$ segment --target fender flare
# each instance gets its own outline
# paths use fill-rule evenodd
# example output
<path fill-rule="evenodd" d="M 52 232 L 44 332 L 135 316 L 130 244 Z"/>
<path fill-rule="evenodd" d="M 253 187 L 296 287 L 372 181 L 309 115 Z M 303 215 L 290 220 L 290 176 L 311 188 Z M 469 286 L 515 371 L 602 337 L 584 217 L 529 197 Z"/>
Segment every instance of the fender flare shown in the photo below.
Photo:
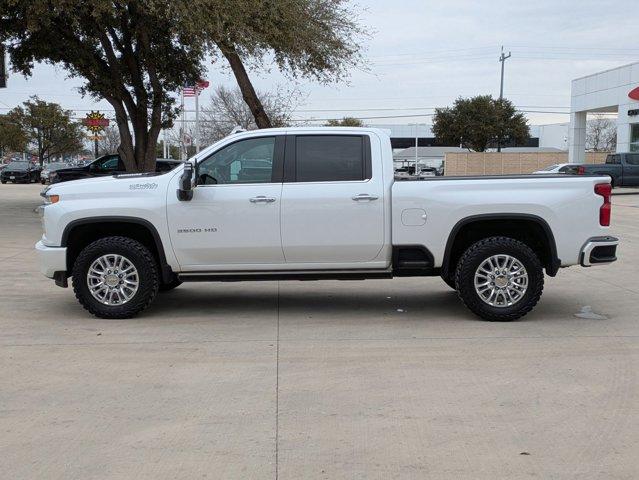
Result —
<path fill-rule="evenodd" d="M 157 251 L 160 264 L 160 270 L 163 281 L 168 282 L 173 278 L 173 272 L 166 259 L 164 247 L 160 236 L 155 226 L 148 220 L 136 217 L 120 216 L 99 216 L 95 217 L 83 218 L 74 220 L 68 223 L 64 229 L 61 239 L 61 247 L 67 247 L 70 233 L 76 226 L 105 223 L 127 223 L 140 225 L 146 228 L 151 233 Z"/>
<path fill-rule="evenodd" d="M 445 276 L 449 275 L 449 267 L 452 248 L 459 232 L 465 226 L 471 223 L 494 220 L 519 220 L 532 221 L 541 227 L 544 233 L 549 246 L 551 258 L 549 264 L 545 266 L 547 274 L 554 277 L 561 265 L 561 260 L 558 258 L 555 239 L 552 230 L 546 221 L 542 218 L 536 215 L 530 214 L 514 214 L 483 214 L 473 215 L 463 218 L 456 223 L 449 234 L 444 253 L 441 269 L 441 275 Z"/>

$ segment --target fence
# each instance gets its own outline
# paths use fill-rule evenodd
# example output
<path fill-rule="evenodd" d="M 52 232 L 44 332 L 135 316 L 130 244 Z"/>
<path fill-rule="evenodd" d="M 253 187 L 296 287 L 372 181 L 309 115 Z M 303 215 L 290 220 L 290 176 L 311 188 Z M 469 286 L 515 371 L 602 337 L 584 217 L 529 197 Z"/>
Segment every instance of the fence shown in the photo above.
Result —
<path fill-rule="evenodd" d="M 469 152 L 467 153 L 446 153 L 444 163 L 444 174 L 448 176 L 493 175 L 526 174 L 539 170 L 554 164 L 568 163 L 568 152 L 513 153 L 481 152 Z M 602 152 L 586 152 L 586 163 L 604 163 L 608 153 Z"/>

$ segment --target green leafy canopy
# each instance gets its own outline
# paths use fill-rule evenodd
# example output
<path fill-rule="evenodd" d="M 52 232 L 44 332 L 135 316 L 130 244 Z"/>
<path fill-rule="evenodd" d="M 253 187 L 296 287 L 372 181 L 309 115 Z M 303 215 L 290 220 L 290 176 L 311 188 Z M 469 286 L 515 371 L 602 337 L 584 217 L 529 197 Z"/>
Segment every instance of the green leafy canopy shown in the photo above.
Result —
<path fill-rule="evenodd" d="M 185 84 L 194 84 L 204 75 L 206 61 L 227 61 L 259 126 L 268 126 L 270 122 L 254 91 L 245 68 L 265 68 L 272 59 L 278 68 L 288 75 L 310 77 L 323 82 L 342 79 L 353 66 L 361 64 L 359 40 L 363 34 L 345 0 L 148 0 L 144 1 L 76 0 L 0 0 L 0 40 L 6 44 L 14 70 L 29 76 L 36 62 L 46 62 L 63 66 L 70 74 L 85 79 L 82 92 L 108 101 L 114 108 L 121 141 L 119 151 L 128 170 L 152 170 L 155 162 L 155 149 L 161 128 L 170 126 L 178 113 L 174 94 Z"/>
<path fill-rule="evenodd" d="M 457 144 L 475 151 L 483 151 L 492 146 L 518 144 L 524 143 L 529 137 L 529 129 L 525 116 L 516 110 L 514 106 L 508 99 L 494 99 L 488 94 L 467 99 L 458 98 L 452 107 L 436 109 L 433 125 L 433 131 L 437 139 L 448 144 Z"/>

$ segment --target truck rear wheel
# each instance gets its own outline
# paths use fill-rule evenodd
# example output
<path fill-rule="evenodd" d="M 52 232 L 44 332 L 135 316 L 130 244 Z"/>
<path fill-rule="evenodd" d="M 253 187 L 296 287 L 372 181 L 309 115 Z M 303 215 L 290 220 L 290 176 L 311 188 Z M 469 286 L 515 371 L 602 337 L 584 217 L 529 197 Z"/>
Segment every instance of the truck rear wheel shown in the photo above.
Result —
<path fill-rule="evenodd" d="M 522 242 L 508 237 L 490 237 L 477 242 L 469 247 L 458 262 L 455 277 L 458 293 L 462 301 L 471 311 L 485 320 L 494 321 L 512 321 L 524 316 L 536 305 L 543 291 L 544 279 L 543 269 L 540 260 L 532 249 Z"/>
<path fill-rule="evenodd" d="M 73 287 L 76 297 L 83 307 L 94 315 L 101 318 L 116 319 L 131 318 L 149 306 L 157 294 L 159 286 L 159 278 L 157 264 L 152 254 L 144 245 L 128 237 L 114 236 L 96 240 L 82 250 L 75 261 L 73 269 Z"/>

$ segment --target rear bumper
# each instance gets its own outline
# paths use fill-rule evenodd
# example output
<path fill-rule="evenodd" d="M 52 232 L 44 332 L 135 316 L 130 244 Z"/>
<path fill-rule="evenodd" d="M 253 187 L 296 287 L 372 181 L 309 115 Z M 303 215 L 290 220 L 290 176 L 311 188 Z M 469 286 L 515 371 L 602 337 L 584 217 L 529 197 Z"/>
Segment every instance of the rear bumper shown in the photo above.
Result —
<path fill-rule="evenodd" d="M 596 237 L 590 238 L 582 248 L 580 255 L 580 264 L 585 267 L 607 264 L 611 263 L 617 260 L 616 255 L 616 249 L 619 242 L 618 238 L 607 236 L 605 237 Z"/>
<path fill-rule="evenodd" d="M 67 247 L 50 247 L 45 245 L 40 241 L 35 244 L 35 249 L 38 255 L 39 259 L 40 270 L 42 274 L 49 278 L 55 278 L 56 272 L 62 272 L 66 271 L 66 259 Z"/>

